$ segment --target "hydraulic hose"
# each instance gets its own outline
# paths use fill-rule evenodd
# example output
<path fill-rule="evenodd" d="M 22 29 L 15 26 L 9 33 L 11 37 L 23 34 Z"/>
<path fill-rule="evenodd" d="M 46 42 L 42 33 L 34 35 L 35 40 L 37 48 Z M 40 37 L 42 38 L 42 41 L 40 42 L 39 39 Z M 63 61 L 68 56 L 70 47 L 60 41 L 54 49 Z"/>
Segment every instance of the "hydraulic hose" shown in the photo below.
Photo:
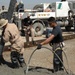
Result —
<path fill-rule="evenodd" d="M 70 75 L 70 70 L 68 61 L 66 53 L 64 51 L 63 49 L 63 52 L 66 59 L 69 72 L 68 72 Z"/>
<path fill-rule="evenodd" d="M 28 73 L 29 65 L 30 62 L 33 55 L 37 49 L 35 49 L 30 56 L 30 57 L 28 61 L 28 65 L 26 71 L 26 75 Z"/>
<path fill-rule="evenodd" d="M 64 68 L 64 69 L 68 75 L 69 73 L 65 67 L 61 59 L 60 58 L 53 50 L 46 47 L 42 47 L 44 46 L 41 47 L 51 51 L 52 53 L 56 55 L 62 64 Z M 26 69 L 26 75 L 27 75 L 29 67 L 30 62 L 33 55 L 38 49 L 35 49 L 30 56 L 29 61 L 28 59 L 28 64 L 26 65 L 28 65 Z M 63 52 L 66 58 L 68 67 L 69 68 L 67 57 L 64 51 Z"/>

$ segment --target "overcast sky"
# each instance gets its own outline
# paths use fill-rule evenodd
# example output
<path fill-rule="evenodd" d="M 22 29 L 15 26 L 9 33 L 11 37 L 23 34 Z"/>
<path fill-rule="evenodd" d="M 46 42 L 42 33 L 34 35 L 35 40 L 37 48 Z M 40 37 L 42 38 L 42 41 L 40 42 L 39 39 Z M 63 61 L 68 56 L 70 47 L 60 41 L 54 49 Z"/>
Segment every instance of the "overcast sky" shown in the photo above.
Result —
<path fill-rule="evenodd" d="M 59 1 L 61 0 L 22 0 L 24 4 L 25 8 L 31 8 L 35 5 L 41 3 L 47 3 Z M 5 7 L 8 7 L 9 5 L 10 0 L 0 0 L 0 9 L 2 5 L 5 5 Z M 19 2 L 21 0 L 16 0 Z"/>

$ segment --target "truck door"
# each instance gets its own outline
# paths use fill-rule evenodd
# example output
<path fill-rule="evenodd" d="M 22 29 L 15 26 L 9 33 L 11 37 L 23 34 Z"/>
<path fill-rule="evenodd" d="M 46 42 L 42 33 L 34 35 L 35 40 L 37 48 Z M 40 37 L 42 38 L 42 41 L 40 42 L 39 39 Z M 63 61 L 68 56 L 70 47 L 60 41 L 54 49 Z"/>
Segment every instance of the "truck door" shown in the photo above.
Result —
<path fill-rule="evenodd" d="M 64 2 L 56 2 L 56 17 L 67 17 L 68 16 L 68 12 L 70 9 L 67 1 L 62 1 Z"/>

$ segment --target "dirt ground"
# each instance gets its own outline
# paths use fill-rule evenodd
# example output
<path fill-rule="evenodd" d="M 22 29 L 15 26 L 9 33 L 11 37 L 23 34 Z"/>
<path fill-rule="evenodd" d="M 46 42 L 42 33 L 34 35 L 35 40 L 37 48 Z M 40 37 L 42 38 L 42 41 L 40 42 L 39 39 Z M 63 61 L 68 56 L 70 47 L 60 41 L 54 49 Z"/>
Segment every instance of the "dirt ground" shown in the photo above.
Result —
<path fill-rule="evenodd" d="M 52 73 L 53 65 L 53 61 L 52 63 L 53 59 L 53 55 L 51 51 L 45 48 L 43 48 L 39 50 L 35 51 L 35 52 L 32 57 L 30 62 L 28 65 L 28 61 L 30 57 L 30 56 L 32 53 L 36 48 L 37 47 L 32 47 L 28 48 L 25 48 L 24 57 L 27 65 L 32 66 L 33 66 L 35 67 L 30 69 L 30 68 L 29 66 L 29 70 L 27 75 L 36 75 L 34 74 L 39 75 L 48 75 L 52 74 L 51 75 L 55 73 Z M 66 47 L 65 45 L 64 52 L 66 53 L 68 61 L 68 65 L 66 59 L 63 53 L 64 64 L 65 66 L 68 71 L 71 70 L 75 75 L 75 39 L 71 39 L 73 40 L 67 40 L 65 41 Z M 10 53 L 11 52 L 5 52 L 3 53 L 4 59 L 8 62 L 4 65 L 0 66 L 0 75 L 24 75 L 24 71 L 22 67 L 21 69 L 21 67 L 17 69 L 13 69 L 11 66 Z M 52 49 L 51 48 L 49 45 L 49 44 L 43 46 L 48 48 Z M 68 66 L 69 63 L 69 68 Z M 64 75 L 66 74 L 61 74 Z M 60 75 L 60 73 L 58 74 Z"/>

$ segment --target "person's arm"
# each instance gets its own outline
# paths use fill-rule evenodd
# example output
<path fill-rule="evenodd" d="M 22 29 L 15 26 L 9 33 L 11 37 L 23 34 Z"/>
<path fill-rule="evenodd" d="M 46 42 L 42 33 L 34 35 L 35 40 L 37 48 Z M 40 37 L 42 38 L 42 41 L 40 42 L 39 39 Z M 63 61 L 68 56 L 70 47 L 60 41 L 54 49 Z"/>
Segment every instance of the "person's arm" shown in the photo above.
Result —
<path fill-rule="evenodd" d="M 50 37 L 45 40 L 46 41 L 41 42 L 41 46 L 42 45 L 49 43 L 51 40 L 52 42 L 52 40 L 55 36 L 52 34 L 51 33 Z"/>
<path fill-rule="evenodd" d="M 53 41 L 51 40 L 55 37 L 52 33 L 49 38 L 48 38 L 44 41 L 39 44 L 38 43 L 37 49 L 41 49 L 42 45 L 49 43 L 51 41 Z"/>

